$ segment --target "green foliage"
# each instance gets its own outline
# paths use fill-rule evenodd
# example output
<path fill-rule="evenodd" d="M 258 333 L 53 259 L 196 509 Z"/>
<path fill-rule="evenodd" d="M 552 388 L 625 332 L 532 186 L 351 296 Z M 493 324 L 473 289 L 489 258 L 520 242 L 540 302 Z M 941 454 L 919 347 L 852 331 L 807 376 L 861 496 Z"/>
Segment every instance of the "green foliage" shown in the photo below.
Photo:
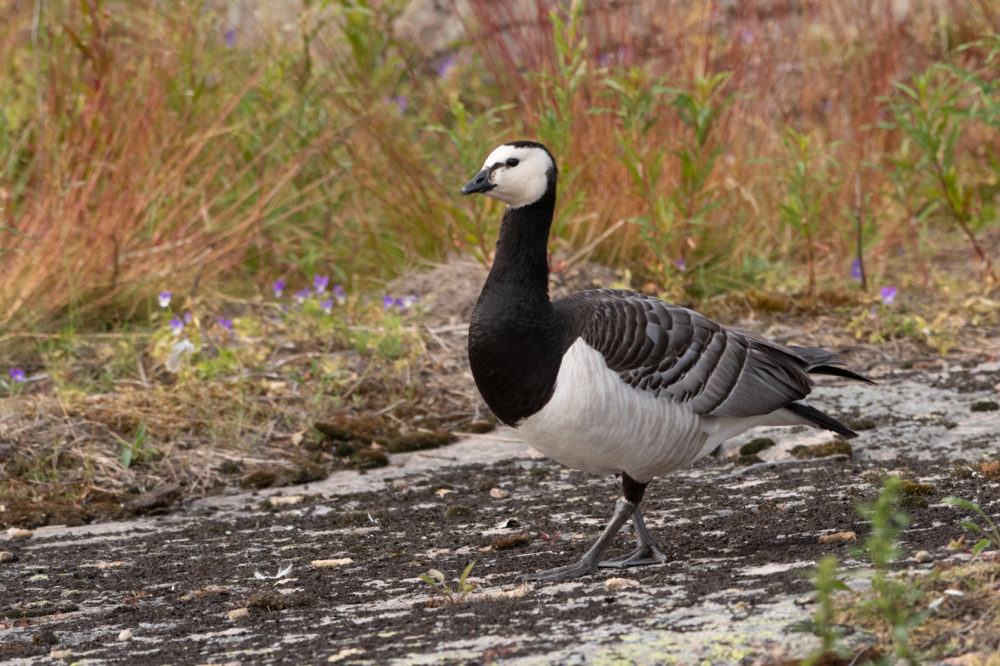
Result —
<path fill-rule="evenodd" d="M 838 561 L 836 556 L 831 554 L 820 560 L 814 575 L 814 588 L 817 607 L 807 628 L 821 640 L 820 644 L 804 661 L 805 666 L 811 666 L 835 649 L 840 635 L 835 622 L 836 609 L 833 596 L 836 591 L 849 591 L 846 584 L 838 578 Z"/>
<path fill-rule="evenodd" d="M 871 580 L 873 597 L 861 603 L 861 608 L 885 620 L 890 628 L 895 655 L 911 664 L 919 663 L 917 657 L 910 645 L 909 632 L 923 621 L 929 614 L 928 610 L 918 611 L 914 608 L 922 594 L 916 581 L 908 583 L 893 576 L 889 566 L 900 556 L 899 535 L 910 522 L 909 516 L 897 510 L 902 479 L 895 476 L 886 479 L 879 495 L 872 503 L 858 503 L 857 508 L 860 515 L 870 522 L 870 532 L 858 554 L 870 559 L 873 569 Z"/>
<path fill-rule="evenodd" d="M 438 596 L 437 598 L 440 603 L 451 604 L 461 603 L 467 599 L 467 595 L 476 590 L 478 585 L 467 580 L 469 574 L 476 562 L 470 562 L 461 573 L 454 588 L 446 584 L 446 576 L 440 571 L 436 569 L 430 569 L 426 574 L 422 574 L 418 577 L 433 589 Z"/>
<path fill-rule="evenodd" d="M 991 520 L 977 503 L 954 496 L 944 497 L 943 502 L 978 515 L 987 524 L 985 529 L 973 522 L 964 520 L 957 524 L 977 533 L 985 536 L 975 544 L 972 550 L 973 556 L 978 557 L 987 547 L 1000 548 L 1000 528 Z"/>
<path fill-rule="evenodd" d="M 989 224 L 997 224 L 996 186 L 985 181 L 980 166 L 965 155 L 965 145 L 971 129 L 970 119 L 976 119 L 1000 129 L 1000 88 L 972 72 L 953 66 L 933 66 L 913 75 L 908 83 L 896 82 L 894 94 L 885 98 L 890 119 L 880 124 L 884 129 L 899 130 L 905 137 L 897 153 L 888 156 L 888 169 L 899 172 L 890 176 L 892 195 L 920 222 L 937 218 L 952 222 L 960 228 L 983 264 L 983 275 L 992 283 L 997 282 L 992 260 L 980 244 L 977 234 Z M 996 158 L 991 152 L 992 181 L 998 173 Z M 997 57 L 993 51 L 988 62 Z"/>
<path fill-rule="evenodd" d="M 783 159 L 777 166 L 776 178 L 784 189 L 783 201 L 778 204 L 780 217 L 786 226 L 798 234 L 799 245 L 804 246 L 808 269 L 808 293 L 812 296 L 816 287 L 816 266 L 819 249 L 818 245 L 828 224 L 833 196 L 841 186 L 840 166 L 831 155 L 835 145 L 823 146 L 816 135 L 798 132 L 791 127 L 786 127 L 781 138 L 786 151 Z"/>
<path fill-rule="evenodd" d="M 131 441 L 125 440 L 115 435 L 122 447 L 122 451 L 119 459 L 122 466 L 127 469 L 134 463 L 138 463 L 153 457 L 160 455 L 159 451 L 148 445 L 147 441 L 148 431 L 145 423 L 139 425 Z"/>
<path fill-rule="evenodd" d="M 723 95 L 729 73 L 696 77 L 692 90 L 677 89 L 666 86 L 664 78 L 650 83 L 638 67 L 605 78 L 605 96 L 615 102 L 613 107 L 593 110 L 602 113 L 610 113 L 621 119 L 622 129 L 616 132 L 621 148 L 619 158 L 630 176 L 635 196 L 644 203 L 645 213 L 629 219 L 636 225 L 656 259 L 656 273 L 663 286 L 676 285 L 680 273 L 686 270 L 686 254 L 697 246 L 711 212 L 723 202 L 716 189 L 710 185 L 710 178 L 724 146 L 712 141 L 711 136 L 722 115 L 735 99 L 735 94 Z M 677 149 L 667 152 L 655 140 L 653 129 L 664 110 L 665 104 L 674 108 L 677 118 L 686 130 Z M 663 181 L 668 154 L 677 159 L 677 181 L 665 189 Z"/>

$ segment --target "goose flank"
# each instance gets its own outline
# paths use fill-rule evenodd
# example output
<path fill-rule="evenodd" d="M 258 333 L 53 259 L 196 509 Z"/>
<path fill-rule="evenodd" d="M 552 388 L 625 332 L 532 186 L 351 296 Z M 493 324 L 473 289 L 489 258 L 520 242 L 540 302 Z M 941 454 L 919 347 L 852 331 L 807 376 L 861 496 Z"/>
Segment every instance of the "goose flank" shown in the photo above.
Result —
<path fill-rule="evenodd" d="M 832 353 L 818 348 L 785 346 L 730 329 L 695 312 L 640 293 L 623 290 L 587 290 L 550 301 L 548 290 L 547 242 L 556 202 L 557 166 L 548 149 L 535 141 L 504 143 L 489 154 L 481 170 L 461 189 L 463 195 L 481 193 L 506 203 L 493 264 L 471 317 L 468 344 L 469 360 L 478 389 L 494 414 L 542 453 L 568 467 L 592 473 L 618 475 L 622 491 L 611 520 L 594 545 L 573 564 L 524 576 L 531 580 L 555 581 L 594 573 L 598 567 L 622 567 L 666 562 L 666 557 L 644 523 L 639 507 L 648 481 L 700 460 L 728 438 L 760 425 L 809 425 L 852 437 L 857 434 L 803 400 L 814 386 L 809 374 L 829 374 L 872 383 L 846 368 Z M 635 551 L 619 559 L 601 562 L 605 550 L 626 521 L 632 520 L 639 541 Z"/>

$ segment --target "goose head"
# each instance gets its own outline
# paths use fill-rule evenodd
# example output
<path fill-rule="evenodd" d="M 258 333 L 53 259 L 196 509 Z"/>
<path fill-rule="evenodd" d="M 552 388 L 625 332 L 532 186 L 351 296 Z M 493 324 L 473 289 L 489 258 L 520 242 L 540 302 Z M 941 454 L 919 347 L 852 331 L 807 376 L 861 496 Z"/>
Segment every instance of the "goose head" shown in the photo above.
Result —
<path fill-rule="evenodd" d="M 505 203 L 512 208 L 518 208 L 532 204 L 541 199 L 556 184 L 557 170 L 554 159 L 544 145 L 531 141 L 517 141 L 501 145 L 491 152 L 481 169 L 461 190 L 463 195 L 482 193 Z"/>

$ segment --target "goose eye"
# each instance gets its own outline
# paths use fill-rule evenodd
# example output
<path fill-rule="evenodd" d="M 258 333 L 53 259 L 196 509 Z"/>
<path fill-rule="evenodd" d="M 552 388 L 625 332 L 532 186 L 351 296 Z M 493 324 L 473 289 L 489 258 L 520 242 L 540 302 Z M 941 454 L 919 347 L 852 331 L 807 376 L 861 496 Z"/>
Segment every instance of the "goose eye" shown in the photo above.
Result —
<path fill-rule="evenodd" d="M 520 161 L 516 158 L 512 157 L 507 159 L 505 163 L 507 167 L 513 167 L 518 165 Z"/>

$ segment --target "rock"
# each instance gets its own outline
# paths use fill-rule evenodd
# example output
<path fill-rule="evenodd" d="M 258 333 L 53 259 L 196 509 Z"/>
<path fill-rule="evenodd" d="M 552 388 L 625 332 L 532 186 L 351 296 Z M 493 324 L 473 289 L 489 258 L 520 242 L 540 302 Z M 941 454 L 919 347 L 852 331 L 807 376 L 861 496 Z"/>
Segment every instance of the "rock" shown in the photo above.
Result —
<path fill-rule="evenodd" d="M 133 638 L 132 633 L 129 629 L 123 629 L 119 634 L 117 638 L 118 641 L 123 642 L 129 641 Z"/>
<path fill-rule="evenodd" d="M 818 539 L 818 543 L 823 544 L 835 544 L 839 543 L 852 542 L 856 541 L 856 533 L 853 531 L 842 531 L 834 533 L 821 535 Z"/>
<path fill-rule="evenodd" d="M 926 563 L 933 562 L 934 558 L 927 550 L 921 550 L 914 554 L 914 557 L 917 563 Z"/>
<path fill-rule="evenodd" d="M 334 567 L 345 566 L 353 563 L 355 561 L 351 558 L 336 558 L 332 559 L 319 559 L 311 561 L 311 565 L 315 568 Z"/>
<path fill-rule="evenodd" d="M 268 503 L 273 507 L 281 507 L 294 505 L 300 503 L 305 500 L 305 495 L 291 495 L 287 496 L 272 496 L 268 498 Z"/>
<path fill-rule="evenodd" d="M 12 527 L 7 530 L 8 537 L 13 540 L 22 540 L 31 538 L 35 533 L 31 530 L 14 527 Z"/>
<path fill-rule="evenodd" d="M 630 589 L 639 587 L 640 583 L 636 580 L 617 577 L 613 577 L 606 580 L 604 584 L 605 589 L 610 591 Z"/>
<path fill-rule="evenodd" d="M 346 648 L 335 654 L 330 656 L 327 660 L 327 662 L 332 663 L 338 662 L 349 657 L 362 655 L 366 652 L 362 649 L 356 648 Z"/>
<path fill-rule="evenodd" d="M 245 607 L 234 609 L 227 613 L 227 617 L 230 621 L 234 621 L 240 619 L 245 618 L 249 616 L 249 609 Z"/>
<path fill-rule="evenodd" d="M 0 551 L 0 563 L 9 562 L 15 561 L 17 559 L 15 553 L 8 551 Z"/>
<path fill-rule="evenodd" d="M 499 488 L 495 487 L 490 489 L 489 493 L 492 498 L 497 499 L 504 499 L 509 496 L 509 492 Z"/>
<path fill-rule="evenodd" d="M 181 498 L 181 487 L 175 483 L 167 483 L 156 486 L 151 490 L 131 500 L 125 504 L 125 509 L 136 514 L 145 514 L 164 509 Z"/>

